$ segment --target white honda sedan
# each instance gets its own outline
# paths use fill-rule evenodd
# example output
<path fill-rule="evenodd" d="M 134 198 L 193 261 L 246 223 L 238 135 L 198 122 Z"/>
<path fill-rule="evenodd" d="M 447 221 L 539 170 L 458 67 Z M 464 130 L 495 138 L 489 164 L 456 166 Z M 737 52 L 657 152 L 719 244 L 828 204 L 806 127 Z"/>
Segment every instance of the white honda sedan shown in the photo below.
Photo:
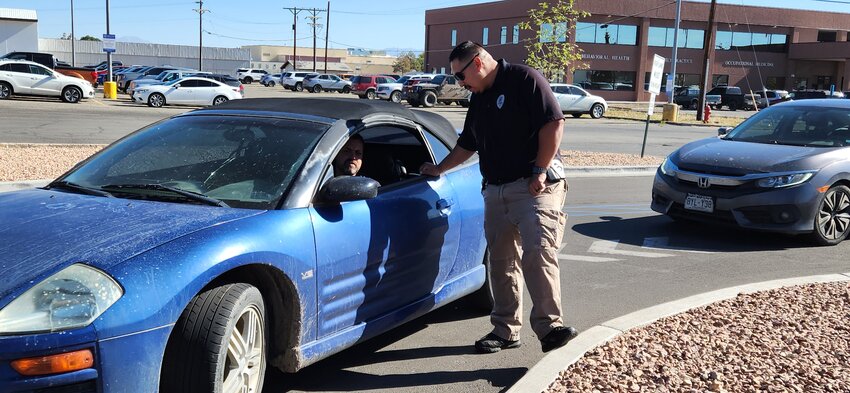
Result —
<path fill-rule="evenodd" d="M 552 83 L 551 87 L 559 103 L 562 112 L 566 114 L 570 114 L 575 117 L 580 117 L 584 114 L 588 114 L 595 119 L 601 118 L 607 110 L 607 102 L 601 97 L 593 95 L 578 86 L 567 84 Z"/>
<path fill-rule="evenodd" d="M 132 96 L 134 102 L 147 104 L 152 107 L 161 107 L 167 104 L 172 105 L 217 105 L 235 99 L 244 98 L 238 87 L 230 86 L 212 79 L 200 77 L 188 77 L 167 83 L 143 86 L 136 89 Z"/>

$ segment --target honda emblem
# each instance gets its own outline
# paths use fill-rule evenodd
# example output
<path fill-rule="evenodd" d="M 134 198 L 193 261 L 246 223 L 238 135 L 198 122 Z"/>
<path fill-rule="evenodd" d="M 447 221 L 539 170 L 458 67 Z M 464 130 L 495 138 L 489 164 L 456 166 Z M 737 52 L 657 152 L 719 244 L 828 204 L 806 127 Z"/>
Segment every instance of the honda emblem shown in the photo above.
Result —
<path fill-rule="evenodd" d="M 706 177 L 699 177 L 697 183 L 700 188 L 709 188 L 710 186 L 710 179 Z"/>

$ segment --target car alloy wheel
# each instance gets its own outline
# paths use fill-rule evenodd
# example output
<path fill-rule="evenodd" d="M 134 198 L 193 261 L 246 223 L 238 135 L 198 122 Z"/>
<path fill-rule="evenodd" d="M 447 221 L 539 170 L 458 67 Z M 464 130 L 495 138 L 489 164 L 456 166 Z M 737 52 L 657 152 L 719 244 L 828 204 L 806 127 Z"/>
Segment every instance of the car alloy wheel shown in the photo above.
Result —
<path fill-rule="evenodd" d="M 313 86 L 312 91 L 314 93 L 320 93 L 322 92 L 322 88 L 320 84 L 319 86 L 318 84 Z"/>
<path fill-rule="evenodd" d="M 0 83 L 0 99 L 6 99 L 10 97 L 11 95 L 11 88 L 8 84 L 4 83 Z"/>
<path fill-rule="evenodd" d="M 148 101 L 148 105 L 152 107 L 160 107 L 164 106 L 165 102 L 165 98 L 162 94 L 158 93 L 153 93 L 149 96 Z"/>
<path fill-rule="evenodd" d="M 603 116 L 604 112 L 604 108 L 602 104 L 597 103 L 592 106 L 591 111 L 591 117 L 595 119 L 601 118 Z"/>
<path fill-rule="evenodd" d="M 69 86 L 64 89 L 62 93 L 62 97 L 63 101 L 70 103 L 77 103 L 81 100 L 82 96 L 82 91 L 78 88 L 73 86 Z"/>
<path fill-rule="evenodd" d="M 850 231 L 850 188 L 842 185 L 837 185 L 829 189 L 825 194 L 819 205 L 815 222 L 815 226 L 813 234 L 816 242 L 822 245 L 834 245 L 839 243 L 845 239 Z"/>
<path fill-rule="evenodd" d="M 267 86 L 269 87 L 273 87 L 275 86 L 275 82 L 273 81 L 269 81 L 271 82 L 268 82 Z"/>
<path fill-rule="evenodd" d="M 376 95 L 374 90 L 368 90 L 366 94 L 367 99 L 369 99 L 371 100 L 376 98 Z"/>
<path fill-rule="evenodd" d="M 400 103 L 401 101 L 400 92 L 396 91 L 393 91 L 390 95 L 390 101 L 396 103 Z"/>
<path fill-rule="evenodd" d="M 218 105 L 224 103 L 228 101 L 228 98 L 224 96 L 216 96 L 212 103 L 213 106 Z"/>
<path fill-rule="evenodd" d="M 245 283 L 234 283 L 212 288 L 197 295 L 188 305 L 178 320 L 169 338 L 163 362 L 160 383 L 160 392 L 166 393 L 177 392 L 199 393 L 204 392 L 244 392 L 259 393 L 262 388 L 267 361 L 266 341 L 265 306 L 263 298 L 257 288 Z"/>
<path fill-rule="evenodd" d="M 435 106 L 437 102 L 437 96 L 435 92 L 431 91 L 426 91 L 423 98 L 422 103 L 423 101 L 423 106 L 430 108 Z"/>
<path fill-rule="evenodd" d="M 303 84 L 301 82 L 297 82 L 299 83 L 296 83 L 294 90 L 298 92 L 302 92 L 303 90 Z"/>
<path fill-rule="evenodd" d="M 348 86 L 344 86 L 341 91 L 342 94 L 349 94 L 351 92 L 351 88 Z"/>

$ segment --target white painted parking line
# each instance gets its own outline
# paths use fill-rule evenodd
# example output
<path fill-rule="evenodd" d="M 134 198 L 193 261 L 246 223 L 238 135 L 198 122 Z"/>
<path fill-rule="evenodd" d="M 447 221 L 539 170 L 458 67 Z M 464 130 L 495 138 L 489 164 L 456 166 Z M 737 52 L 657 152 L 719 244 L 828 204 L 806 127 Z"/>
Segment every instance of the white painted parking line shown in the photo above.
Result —
<path fill-rule="evenodd" d="M 578 261 L 585 262 L 592 262 L 596 263 L 607 262 L 612 262 L 619 261 L 619 259 L 612 258 L 598 257 L 580 255 L 564 254 L 559 254 L 558 256 L 560 260 Z"/>
<path fill-rule="evenodd" d="M 650 208 L 648 203 L 642 203 L 638 204 L 620 204 L 600 205 L 596 204 L 592 205 L 567 205 L 563 211 L 571 217 L 603 216 L 614 215 L 639 215 L 654 214 Z"/>
<path fill-rule="evenodd" d="M 685 247 L 673 246 L 669 245 L 669 237 L 649 237 L 644 239 L 643 246 L 642 248 L 647 249 L 655 249 L 676 251 L 692 253 L 709 254 L 716 253 L 711 251 L 706 251 Z"/>
<path fill-rule="evenodd" d="M 596 253 L 639 257 L 654 258 L 671 257 L 675 255 L 661 253 L 636 251 L 616 250 L 620 240 L 599 240 L 593 242 L 587 252 Z"/>

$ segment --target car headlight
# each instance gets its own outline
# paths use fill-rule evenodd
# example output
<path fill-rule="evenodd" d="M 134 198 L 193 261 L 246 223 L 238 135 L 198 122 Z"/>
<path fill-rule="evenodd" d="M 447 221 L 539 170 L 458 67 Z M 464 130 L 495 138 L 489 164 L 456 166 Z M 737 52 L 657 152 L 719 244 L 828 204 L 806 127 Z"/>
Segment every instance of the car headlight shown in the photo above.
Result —
<path fill-rule="evenodd" d="M 110 277 L 98 269 L 82 264 L 74 264 L 54 274 L 28 290 L 16 299 L 0 310 L 0 334 L 19 333 L 51 332 L 87 326 L 103 313 L 123 295 L 123 289 Z"/>
<path fill-rule="evenodd" d="M 664 159 L 664 160 L 660 166 L 660 171 L 661 169 L 662 174 L 669 176 L 675 176 L 678 169 L 676 165 L 672 163 L 672 162 L 668 157 Z"/>
<path fill-rule="evenodd" d="M 757 181 L 757 186 L 764 188 L 780 188 L 798 185 L 807 181 L 814 175 L 814 172 L 806 172 L 800 173 L 788 174 L 763 178 Z"/>
<path fill-rule="evenodd" d="M 138 94 L 146 93 L 150 90 L 148 89 L 133 89 L 135 93 L 140 93 Z"/>

